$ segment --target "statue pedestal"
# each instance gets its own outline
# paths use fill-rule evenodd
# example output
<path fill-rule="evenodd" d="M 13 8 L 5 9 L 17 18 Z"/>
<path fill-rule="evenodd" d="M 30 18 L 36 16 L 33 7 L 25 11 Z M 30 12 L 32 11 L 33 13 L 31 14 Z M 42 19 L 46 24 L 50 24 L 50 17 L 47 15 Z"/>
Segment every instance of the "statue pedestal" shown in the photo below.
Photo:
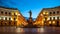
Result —
<path fill-rule="evenodd" d="M 30 15 L 30 16 L 28 20 L 26 21 L 28 21 L 28 25 L 26 26 L 30 28 L 31 27 L 33 27 L 33 23 L 32 14 L 31 9 L 29 13 Z"/>

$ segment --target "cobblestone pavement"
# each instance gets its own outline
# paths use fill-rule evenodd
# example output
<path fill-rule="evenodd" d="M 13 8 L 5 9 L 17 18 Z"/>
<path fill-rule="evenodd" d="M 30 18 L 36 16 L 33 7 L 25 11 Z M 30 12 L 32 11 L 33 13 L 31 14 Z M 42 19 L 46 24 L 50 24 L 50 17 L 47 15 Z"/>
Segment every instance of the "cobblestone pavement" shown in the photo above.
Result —
<path fill-rule="evenodd" d="M 60 34 L 60 27 L 47 27 L 35 28 L 24 28 L 16 27 L 18 28 L 14 27 L 0 27 L 0 34 Z"/>

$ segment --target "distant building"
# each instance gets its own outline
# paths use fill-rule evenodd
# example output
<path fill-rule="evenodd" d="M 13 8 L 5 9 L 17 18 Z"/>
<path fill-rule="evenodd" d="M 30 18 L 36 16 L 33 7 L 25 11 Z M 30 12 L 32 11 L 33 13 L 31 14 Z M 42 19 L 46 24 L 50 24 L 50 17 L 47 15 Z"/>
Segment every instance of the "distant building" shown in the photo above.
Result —
<path fill-rule="evenodd" d="M 53 26 L 60 26 L 60 6 L 52 8 L 46 8 L 42 9 L 42 10 L 37 17 L 37 18 L 34 24 L 37 25 L 43 26 L 42 25 L 50 26 L 48 25 Z"/>
<path fill-rule="evenodd" d="M 27 21 L 25 19 L 22 15 L 17 8 L 9 8 L 0 6 L 0 26 L 22 26 L 23 24 L 23 26 L 27 25 Z"/>

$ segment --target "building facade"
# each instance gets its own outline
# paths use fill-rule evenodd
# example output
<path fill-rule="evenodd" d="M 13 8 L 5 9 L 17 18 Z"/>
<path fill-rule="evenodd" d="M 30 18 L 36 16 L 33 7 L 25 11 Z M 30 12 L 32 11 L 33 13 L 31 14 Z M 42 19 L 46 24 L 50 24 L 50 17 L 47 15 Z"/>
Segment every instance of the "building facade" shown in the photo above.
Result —
<path fill-rule="evenodd" d="M 50 8 L 46 8 L 42 9 L 42 10 L 39 14 L 34 24 L 36 25 L 43 26 L 60 26 L 60 6 L 56 7 Z"/>
<path fill-rule="evenodd" d="M 27 22 L 23 16 L 19 11 L 17 8 L 9 8 L 0 6 L 0 26 L 18 26 L 27 25 Z"/>

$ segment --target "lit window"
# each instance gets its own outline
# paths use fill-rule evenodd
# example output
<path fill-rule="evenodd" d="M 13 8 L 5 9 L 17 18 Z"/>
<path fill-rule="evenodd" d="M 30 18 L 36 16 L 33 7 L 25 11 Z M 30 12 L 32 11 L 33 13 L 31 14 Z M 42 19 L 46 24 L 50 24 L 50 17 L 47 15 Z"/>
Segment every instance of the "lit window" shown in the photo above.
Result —
<path fill-rule="evenodd" d="M 12 14 L 13 15 L 14 15 L 13 11 Z"/>
<path fill-rule="evenodd" d="M 17 16 L 17 11 L 16 14 Z"/>
<path fill-rule="evenodd" d="M 48 12 L 44 12 L 47 14 L 48 16 Z"/>
<path fill-rule="evenodd" d="M 52 19 L 53 21 L 53 16 Z"/>
<path fill-rule="evenodd" d="M 57 17 L 54 18 L 57 20 Z"/>
<path fill-rule="evenodd" d="M 49 21 L 49 24 L 51 24 L 51 21 Z"/>
<path fill-rule="evenodd" d="M 55 21 L 53 21 L 53 24 L 55 24 Z"/>
<path fill-rule="evenodd" d="M 5 21 L 5 16 L 4 19 Z"/>
<path fill-rule="evenodd" d="M 46 19 L 49 20 L 50 20 L 50 18 Z"/>
<path fill-rule="evenodd" d="M 46 20 L 44 19 L 43 19 L 44 21 Z"/>
<path fill-rule="evenodd" d="M 13 20 L 12 17 L 11 20 Z"/>
<path fill-rule="evenodd" d="M 48 12 L 43 12 L 43 14 L 48 14 Z"/>
<path fill-rule="evenodd" d="M 19 14 L 18 14 L 19 16 L 21 15 Z"/>
<path fill-rule="evenodd" d="M 45 12 L 42 13 L 45 14 Z"/>

